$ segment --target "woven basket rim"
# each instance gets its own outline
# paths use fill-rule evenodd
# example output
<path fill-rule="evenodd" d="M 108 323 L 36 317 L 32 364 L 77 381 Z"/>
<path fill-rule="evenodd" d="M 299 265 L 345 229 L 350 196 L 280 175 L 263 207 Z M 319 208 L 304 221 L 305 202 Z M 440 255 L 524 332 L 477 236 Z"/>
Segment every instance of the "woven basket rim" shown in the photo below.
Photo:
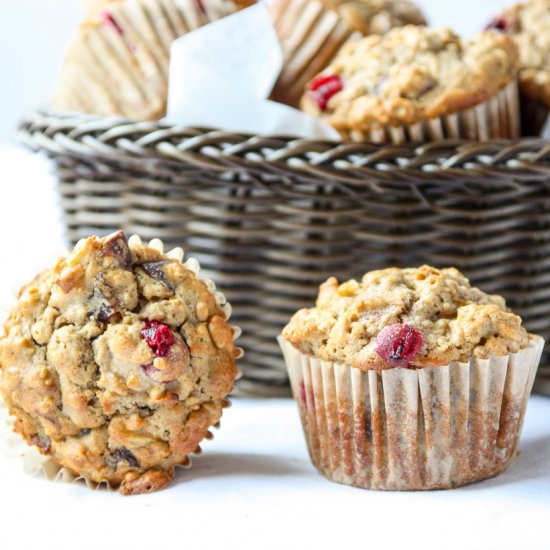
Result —
<path fill-rule="evenodd" d="M 35 151 L 43 151 L 52 156 L 99 160 L 107 164 L 122 163 L 142 169 L 144 160 L 153 162 L 156 170 L 162 165 L 171 168 L 184 163 L 189 169 L 221 171 L 238 170 L 261 174 L 309 176 L 313 180 L 330 180 L 347 185 L 373 185 L 377 182 L 422 186 L 444 181 L 449 186 L 475 172 L 476 179 L 485 178 L 488 186 L 501 174 L 513 173 L 515 179 L 546 181 L 550 173 L 550 140 L 539 138 L 477 142 L 461 140 L 449 140 L 419 144 L 385 145 L 362 143 L 343 143 L 324 140 L 309 140 L 286 136 L 264 136 L 199 127 L 191 128 L 162 121 L 137 122 L 122 118 L 63 112 L 43 109 L 29 112 L 20 122 L 16 136 L 21 143 Z"/>

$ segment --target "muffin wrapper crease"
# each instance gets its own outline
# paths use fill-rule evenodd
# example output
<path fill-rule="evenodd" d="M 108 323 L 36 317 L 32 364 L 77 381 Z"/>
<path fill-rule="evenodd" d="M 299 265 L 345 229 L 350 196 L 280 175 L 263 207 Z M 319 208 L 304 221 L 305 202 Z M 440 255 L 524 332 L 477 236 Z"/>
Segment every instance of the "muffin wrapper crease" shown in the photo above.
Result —
<path fill-rule="evenodd" d="M 497 93 L 494 97 L 471 108 L 432 119 L 427 119 L 411 125 L 390 126 L 367 130 L 352 130 L 339 132 L 345 141 L 368 142 L 380 144 L 399 144 L 411 142 L 426 142 L 450 139 L 460 139 L 478 141 L 485 141 L 493 139 L 516 139 L 520 137 L 521 128 L 518 85 L 513 81 Z"/>
<path fill-rule="evenodd" d="M 305 355 L 280 336 L 279 341 L 285 357 L 294 396 L 297 402 L 310 456 L 317 469 L 330 480 L 369 489 L 392 490 L 419 490 L 457 487 L 493 476 L 504 470 L 516 455 L 526 407 L 533 384 L 544 343 L 540 337 L 533 338 L 530 347 L 510 355 L 483 360 L 472 357 L 468 363 L 454 361 L 447 365 L 414 370 L 397 368 L 381 371 L 367 371 Z"/>

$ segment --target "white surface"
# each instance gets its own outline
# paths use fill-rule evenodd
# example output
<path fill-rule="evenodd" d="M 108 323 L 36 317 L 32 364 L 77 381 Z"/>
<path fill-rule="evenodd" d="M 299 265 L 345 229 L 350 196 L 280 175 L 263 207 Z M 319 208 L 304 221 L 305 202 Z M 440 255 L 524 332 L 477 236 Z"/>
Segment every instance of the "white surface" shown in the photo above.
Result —
<path fill-rule="evenodd" d="M 92 492 L 82 484 L 69 485 L 24 475 L 18 460 L 0 457 L 2 477 L 2 500 L 5 504 L 2 523 L 2 549 L 38 548 L 42 550 L 89 549 L 227 548 L 280 549 L 349 548 L 467 550 L 529 550 L 550 548 L 548 521 L 550 510 L 550 399 L 536 397 L 530 403 L 520 455 L 507 472 L 498 477 L 462 489 L 424 493 L 394 493 L 372 492 L 339 485 L 326 480 L 310 466 L 295 404 L 290 400 L 264 401 L 238 400 L 226 412 L 213 441 L 204 443 L 204 455 L 196 459 L 191 470 L 179 472 L 173 485 L 162 492 L 138 497 L 124 497 L 104 491 Z"/>

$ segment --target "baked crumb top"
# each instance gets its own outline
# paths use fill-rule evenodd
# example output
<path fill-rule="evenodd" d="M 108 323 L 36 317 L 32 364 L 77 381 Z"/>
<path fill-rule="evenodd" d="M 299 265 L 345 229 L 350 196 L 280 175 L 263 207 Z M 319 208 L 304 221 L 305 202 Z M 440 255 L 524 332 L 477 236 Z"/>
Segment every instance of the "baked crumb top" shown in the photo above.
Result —
<path fill-rule="evenodd" d="M 521 318 L 509 311 L 502 297 L 487 294 L 471 286 L 467 278 L 454 268 L 444 269 L 423 266 L 419 268 L 400 269 L 394 268 L 369 272 L 359 281 L 353 280 L 340 284 L 334 276 L 321 285 L 315 308 L 298 310 L 283 331 L 283 336 L 302 352 L 325 360 L 348 364 L 365 370 L 398 367 L 418 368 L 444 365 L 454 360 L 466 361 L 473 356 L 484 359 L 492 355 L 500 356 L 516 352 L 529 346 L 530 336 L 522 326 Z M 393 355 L 388 352 L 388 337 L 398 338 Z M 414 357 L 406 357 L 406 353 L 412 351 Z"/>
<path fill-rule="evenodd" d="M 493 97 L 516 77 L 518 52 L 515 43 L 510 37 L 496 31 L 486 31 L 469 40 L 463 40 L 448 29 L 436 29 L 410 25 L 394 29 L 382 36 L 372 35 L 345 45 L 334 62 L 309 84 L 302 101 L 302 109 L 311 114 L 324 116 L 337 130 L 375 129 L 389 125 L 399 126 L 456 112 L 475 106 Z M 319 81 L 328 77 L 339 80 L 339 87 L 320 88 Z"/>

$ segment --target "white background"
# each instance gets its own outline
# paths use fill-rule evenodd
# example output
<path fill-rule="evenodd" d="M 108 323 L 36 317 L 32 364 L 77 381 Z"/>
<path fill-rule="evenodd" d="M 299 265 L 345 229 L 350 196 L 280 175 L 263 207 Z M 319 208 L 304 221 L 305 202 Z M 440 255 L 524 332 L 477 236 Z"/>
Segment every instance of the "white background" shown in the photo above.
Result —
<path fill-rule="evenodd" d="M 243 548 L 266 549 L 357 548 L 465 550 L 550 549 L 550 399 L 538 397 L 531 399 L 519 458 L 507 472 L 495 479 L 454 491 L 406 494 L 367 492 L 330 483 L 317 474 L 309 462 L 293 401 L 238 401 L 226 414 L 214 440 L 203 445 L 206 452 L 189 472 L 179 473 L 175 484 L 166 491 L 142 497 L 125 498 L 103 492 L 92 492 L 81 485 L 66 485 L 24 475 L 19 459 L 7 459 L 0 450 L 0 550 L 25 549 L 74 549 Z M 44 160 L 5 146 L 18 118 L 26 110 L 47 102 L 63 49 L 81 13 L 81 0 L 0 0 L 0 230 L 3 238 L 0 271 L 0 305 L 9 303 L 13 290 L 63 248 L 53 187 Z M 424 0 L 434 24 L 449 24 L 468 35 L 481 27 L 498 7 L 509 3 L 501 0 Z"/>

